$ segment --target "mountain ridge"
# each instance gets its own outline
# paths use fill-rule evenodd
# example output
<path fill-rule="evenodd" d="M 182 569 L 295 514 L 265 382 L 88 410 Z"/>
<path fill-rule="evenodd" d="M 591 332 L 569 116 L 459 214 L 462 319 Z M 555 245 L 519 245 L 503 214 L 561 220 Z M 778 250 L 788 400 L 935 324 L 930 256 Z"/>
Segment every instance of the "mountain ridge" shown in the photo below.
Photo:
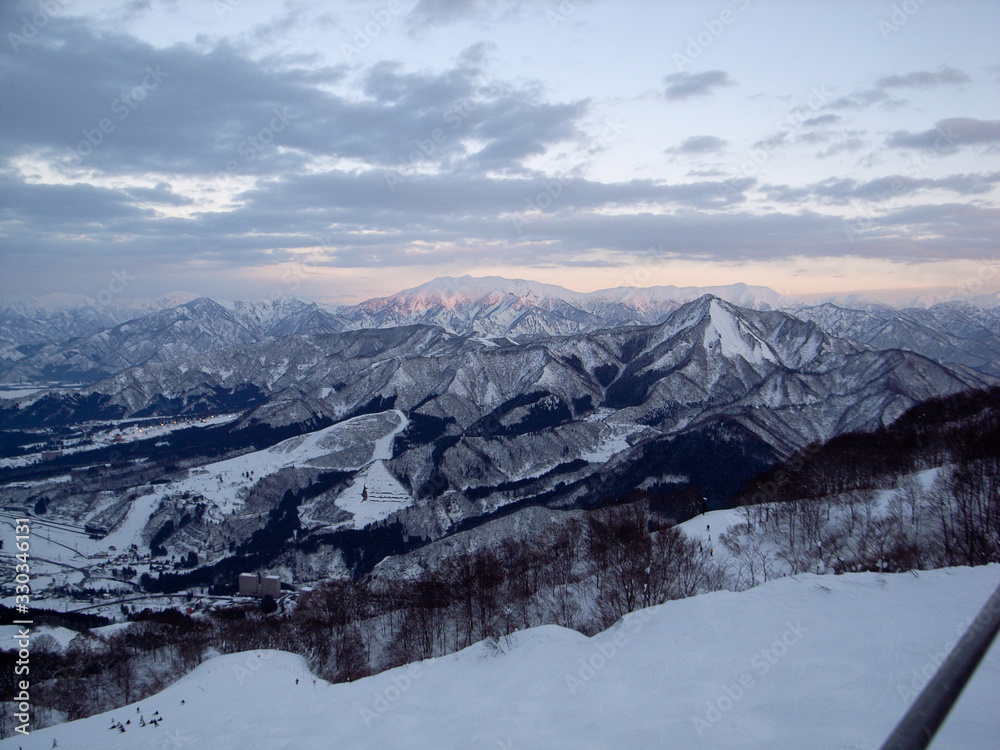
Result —
<path fill-rule="evenodd" d="M 388 297 L 375 298 L 355 305 L 333 306 L 287 297 L 262 301 L 218 301 L 203 296 L 112 324 L 109 318 L 93 318 L 94 308 L 82 306 L 78 319 L 59 313 L 31 321 L 9 307 L 0 312 L 0 383 L 92 383 L 135 365 L 293 335 L 315 335 L 365 329 L 385 329 L 416 324 L 437 326 L 453 334 L 520 342 L 552 336 L 586 333 L 626 325 L 651 325 L 661 323 L 685 303 L 708 294 L 750 310 L 780 309 L 820 324 L 829 332 L 878 349 L 909 349 L 946 364 L 962 364 L 992 375 L 1000 375 L 1000 308 L 984 309 L 957 300 L 927 308 L 868 307 L 862 311 L 832 304 L 775 306 L 793 301 L 764 287 L 736 284 L 723 287 L 625 287 L 581 293 L 531 281 L 467 276 L 439 278 Z"/>

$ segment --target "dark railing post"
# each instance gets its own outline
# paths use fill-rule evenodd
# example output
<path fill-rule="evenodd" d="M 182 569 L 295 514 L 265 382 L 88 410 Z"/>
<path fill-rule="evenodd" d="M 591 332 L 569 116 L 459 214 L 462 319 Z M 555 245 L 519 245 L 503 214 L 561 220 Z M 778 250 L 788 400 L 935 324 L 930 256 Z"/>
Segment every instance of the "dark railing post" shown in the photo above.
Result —
<path fill-rule="evenodd" d="M 978 665 L 989 649 L 994 637 L 1000 629 L 1000 586 L 991 596 L 965 633 L 884 744 L 881 750 L 922 750 L 928 746 Z"/>

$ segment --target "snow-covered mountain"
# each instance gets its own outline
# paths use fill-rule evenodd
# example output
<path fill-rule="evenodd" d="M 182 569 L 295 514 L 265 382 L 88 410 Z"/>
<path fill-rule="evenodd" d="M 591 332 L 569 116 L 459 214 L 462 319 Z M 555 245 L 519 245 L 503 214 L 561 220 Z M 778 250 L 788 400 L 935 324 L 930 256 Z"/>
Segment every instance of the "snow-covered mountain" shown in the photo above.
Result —
<path fill-rule="evenodd" d="M 957 298 L 952 295 L 931 294 L 919 295 L 906 302 L 905 307 L 931 307 L 952 302 L 963 302 L 984 309 L 992 309 L 1000 307 L 1000 292 L 986 294 L 966 294 Z"/>
<path fill-rule="evenodd" d="M 796 301 L 765 288 L 740 284 L 707 288 L 667 286 L 645 287 L 622 287 L 586 293 L 574 292 L 559 286 L 497 277 L 479 278 L 465 276 L 439 278 L 388 297 L 373 299 L 350 308 L 342 308 L 339 313 L 355 327 L 383 327 L 417 323 L 438 325 L 452 332 L 512 338 L 585 332 L 618 325 L 658 323 L 682 304 L 709 293 L 753 310 L 793 306 Z"/>
<path fill-rule="evenodd" d="M 0 382 L 49 382 L 90 383 L 140 364 L 166 361 L 177 357 L 210 352 L 237 345 L 253 344 L 268 338 L 299 334 L 312 334 L 343 330 L 341 322 L 316 303 L 292 299 L 281 299 L 275 302 L 218 302 L 201 296 L 180 305 L 167 307 L 109 327 L 92 327 L 82 334 L 59 340 L 20 346 L 0 358 Z"/>
<path fill-rule="evenodd" d="M 463 429 L 496 410 L 502 422 L 516 412 L 510 403 L 541 393 L 551 397 L 560 419 L 573 417 L 599 406 L 617 409 L 615 420 L 648 425 L 670 433 L 717 415 L 737 416 L 770 444 L 796 446 L 846 430 L 868 428 L 890 420 L 915 403 L 930 397 L 994 383 L 993 379 L 959 364 L 950 369 L 915 353 L 896 350 L 880 351 L 828 334 L 819 326 L 782 312 L 748 310 L 708 295 L 681 306 L 658 325 L 601 330 L 593 333 L 541 338 L 522 344 L 488 342 L 425 325 L 321 335 L 293 336 L 207 352 L 189 351 L 127 369 L 80 391 L 25 397 L 9 415 L 21 423 L 66 417 L 75 403 L 86 402 L 88 412 L 118 417 L 228 408 L 227 399 L 237 392 L 254 394 L 246 405 L 265 404 L 268 421 L 281 420 L 275 413 L 280 404 L 299 403 L 316 415 L 337 419 L 359 410 L 374 399 L 442 419 L 448 417 Z M 186 307 L 212 312 L 211 321 L 231 319 L 214 315 L 221 307 L 207 300 L 197 300 Z M 236 326 L 228 335 L 252 335 Z"/>
<path fill-rule="evenodd" d="M 438 326 L 452 333 L 523 340 L 543 336 L 589 332 L 618 325 L 659 323 L 682 303 L 709 293 L 751 308 L 782 307 L 795 302 L 765 288 L 742 285 L 704 289 L 689 287 L 620 288 L 584 294 L 556 286 L 496 277 L 440 278 L 394 295 L 349 306 L 335 306 L 289 298 L 273 300 L 229 302 L 198 298 L 176 303 L 177 295 L 154 301 L 137 301 L 134 305 L 102 306 L 82 299 L 10 299 L 0 311 L 0 383 L 64 382 L 88 384 L 131 366 L 289 335 L 330 333 L 359 329 L 379 329 L 417 324 Z"/>
<path fill-rule="evenodd" d="M 198 297 L 169 307 L 170 298 L 142 304 L 154 308 L 137 317 L 120 320 L 135 308 L 107 309 L 77 302 L 70 308 L 56 300 L 21 301 L 0 311 L 0 383 L 92 383 L 131 367 L 261 342 L 265 339 L 417 325 L 435 326 L 455 335 L 524 342 L 547 337 L 587 333 L 627 325 L 649 326 L 662 323 L 683 304 L 708 294 L 748 310 L 783 309 L 804 320 L 814 321 L 830 333 L 879 349 L 907 349 L 945 364 L 962 364 L 992 375 L 1000 374 L 1000 308 L 984 309 L 967 302 L 954 301 L 929 307 L 898 309 L 876 303 L 806 306 L 766 288 L 738 284 L 721 287 L 624 287 L 581 294 L 555 285 L 495 277 L 444 277 L 396 294 L 345 307 L 287 298 L 274 300 L 227 302 Z"/>
<path fill-rule="evenodd" d="M 5 351 L 20 345 L 32 345 L 63 340 L 106 328 L 162 310 L 181 305 L 194 299 L 196 295 L 180 292 L 174 292 L 155 299 L 120 299 L 97 300 L 86 296 L 54 293 L 35 297 L 24 295 L 0 296 L 0 357 L 5 356 Z"/>
<path fill-rule="evenodd" d="M 904 349 L 917 352 L 944 364 L 959 363 L 993 375 L 1000 375 L 1000 308 L 983 309 L 967 302 L 953 301 L 924 308 L 912 307 L 900 309 L 874 304 L 859 308 L 843 307 L 829 303 L 810 307 L 800 307 L 791 312 L 797 317 L 814 322 L 833 335 L 850 339 L 877 349 Z"/>
<path fill-rule="evenodd" d="M 147 545 L 163 526 L 198 511 L 214 523 L 189 523 L 169 541 L 178 555 L 244 542 L 265 522 L 248 522 L 245 506 L 267 515 L 285 491 L 318 492 L 302 502 L 302 518 L 315 529 L 340 528 L 372 516 L 362 497 L 364 487 L 393 501 L 373 508 L 402 522 L 406 538 L 437 539 L 510 506 L 591 507 L 626 495 L 640 486 L 669 496 L 677 486 L 694 487 L 710 508 L 724 507 L 748 479 L 803 446 L 853 430 L 870 430 L 891 422 L 918 401 L 997 383 L 996 379 L 958 364 L 950 369 L 911 351 L 873 349 L 829 334 L 819 326 L 784 312 L 741 308 L 707 295 L 678 307 L 663 323 L 544 338 L 518 344 L 450 333 L 427 325 L 281 337 L 203 353 L 193 352 L 128 368 L 89 387 L 39 393 L 0 403 L 0 428 L 13 431 L 65 426 L 88 435 L 125 419 L 242 413 L 214 427 L 97 449 L 58 456 L 48 469 L 40 452 L 4 472 L 11 480 L 33 480 L 98 465 L 93 483 L 54 488 L 75 523 L 127 528 L 129 537 Z M 304 441 L 340 457 L 284 459 Z M 351 451 L 328 447 L 362 423 L 367 431 Z M 196 473 L 181 473 L 151 489 L 149 482 L 194 462 Z M 219 305 L 197 299 L 187 309 L 211 311 L 216 321 Z M 131 474 L 128 480 L 112 465 L 124 458 Z M 112 503 L 102 492 L 111 482 L 117 488 Z M 113 474 L 102 478 L 108 460 Z"/>
<path fill-rule="evenodd" d="M 302 657 L 279 651 L 250 651 L 211 658 L 158 694 L 108 712 L 4 740 L 0 748 L 98 750 L 143 750 L 162 747 L 192 747 L 231 750 L 319 747 L 468 749 L 473 748 L 742 748 L 867 748 L 880 746 L 996 585 L 998 565 L 885 575 L 871 573 L 783 578 L 740 593 L 716 592 L 670 602 L 630 614 L 610 629 L 591 638 L 553 624 L 522 631 L 496 645 L 479 643 L 453 655 L 430 659 L 348 683 L 330 684 L 311 675 Z M 994 647 L 985 657 L 934 740 L 938 747 L 984 748 L 996 745 L 996 695 L 1000 688 L 1000 649 Z"/>

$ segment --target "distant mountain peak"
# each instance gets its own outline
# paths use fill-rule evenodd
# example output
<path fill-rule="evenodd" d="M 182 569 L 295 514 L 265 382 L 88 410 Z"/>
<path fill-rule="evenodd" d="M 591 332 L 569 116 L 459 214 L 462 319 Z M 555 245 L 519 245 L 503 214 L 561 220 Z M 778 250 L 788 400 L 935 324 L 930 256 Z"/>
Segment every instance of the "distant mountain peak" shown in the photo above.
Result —
<path fill-rule="evenodd" d="M 407 289 L 379 300 L 396 299 L 425 302 L 436 301 L 455 302 L 469 300 L 478 301 L 496 293 L 507 294 L 536 301 L 556 298 L 576 304 L 595 303 L 601 301 L 630 302 L 637 306 L 650 302 L 681 304 L 709 294 L 737 305 L 757 309 L 775 309 L 801 305 L 798 301 L 766 287 L 739 283 L 728 285 L 704 287 L 652 286 L 648 287 L 626 286 L 601 289 L 590 292 L 579 292 L 557 285 L 521 279 L 509 279 L 497 276 L 477 277 L 465 275 L 460 277 L 438 277 L 416 287 Z"/>

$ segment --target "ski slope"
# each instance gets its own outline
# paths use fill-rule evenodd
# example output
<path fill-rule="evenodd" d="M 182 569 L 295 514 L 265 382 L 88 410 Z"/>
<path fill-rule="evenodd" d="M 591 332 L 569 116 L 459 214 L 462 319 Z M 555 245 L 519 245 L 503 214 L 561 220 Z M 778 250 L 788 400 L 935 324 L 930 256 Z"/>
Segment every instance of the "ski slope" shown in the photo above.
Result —
<path fill-rule="evenodd" d="M 335 502 L 336 506 L 353 514 L 355 528 L 360 528 L 380 520 L 412 504 L 413 500 L 406 490 L 388 471 L 381 460 L 376 460 L 356 475 L 352 484 L 338 495 Z M 363 497 L 367 490 L 367 500 Z"/>
<path fill-rule="evenodd" d="M 357 472 L 352 481 L 335 500 L 337 506 L 355 515 L 343 524 L 360 528 L 380 520 L 412 504 L 414 500 L 386 468 L 383 461 L 391 458 L 393 440 L 408 424 L 408 418 L 398 409 L 349 419 L 324 429 L 286 440 L 269 448 L 192 469 L 187 477 L 171 484 L 152 487 L 131 503 L 124 518 L 103 539 L 92 539 L 82 527 L 118 500 L 115 493 L 107 493 L 91 515 L 77 525 L 55 522 L 49 518 L 33 519 L 32 553 L 35 559 L 32 571 L 35 598 L 44 597 L 47 587 L 80 585 L 87 579 L 86 571 L 114 556 L 129 549 L 132 544 L 144 549 L 143 535 L 163 500 L 187 492 L 208 502 L 208 518 L 219 520 L 226 515 L 240 512 L 253 485 L 265 477 L 291 467 L 313 467 Z M 15 514 L 0 513 L 0 540 L 4 542 L 2 555 L 14 549 L 13 528 Z M 311 522 L 309 504 L 300 508 L 304 521 Z M 13 599 L 8 596 L 2 602 L 12 607 Z M 370 499 L 361 501 L 365 487 Z"/>
<path fill-rule="evenodd" d="M 192 471 L 189 478 L 170 484 L 168 491 L 172 494 L 189 491 L 202 495 L 210 500 L 220 513 L 229 514 L 239 510 L 250 488 L 262 478 L 286 468 L 298 466 L 308 466 L 347 470 L 360 469 L 375 459 L 391 457 L 392 440 L 409 422 L 400 410 L 358 416 L 317 431 L 285 440 L 269 448 L 207 465 Z"/>
<path fill-rule="evenodd" d="M 731 531 L 733 527 L 746 522 L 745 510 L 737 507 L 703 513 L 679 524 L 675 527 L 688 537 L 701 544 L 704 549 L 711 550 L 714 557 L 720 562 L 736 565 L 740 564 L 720 541 L 721 534 Z M 930 492 L 941 471 L 941 467 L 934 467 L 900 477 L 898 484 L 902 486 L 905 482 L 910 481 L 925 495 Z M 888 488 L 875 491 L 873 511 L 876 516 L 885 516 L 893 514 L 889 503 L 902 492 L 900 488 Z M 791 569 L 787 563 L 779 559 L 777 545 L 766 540 L 761 547 L 770 555 L 769 564 L 773 566 L 773 574 L 777 576 L 791 574 Z M 842 516 L 846 513 L 843 507 L 837 507 L 835 498 L 828 498 L 832 506 L 830 513 L 836 518 L 838 514 Z M 776 506 L 765 503 L 761 507 Z"/>
<path fill-rule="evenodd" d="M 406 416 L 399 409 L 359 416 L 311 433 L 288 439 L 266 449 L 209 464 L 192 470 L 187 478 L 158 487 L 135 501 L 124 520 L 99 546 L 115 545 L 122 550 L 132 543 L 141 543 L 141 533 L 164 497 L 189 492 L 209 501 L 208 517 L 217 518 L 239 512 L 252 487 L 264 477 L 292 467 L 313 467 L 346 470 L 363 470 L 371 473 L 372 462 L 391 457 L 393 438 L 409 424 Z M 384 492 L 395 499 L 379 509 L 364 508 L 361 517 L 376 520 L 413 502 L 383 466 L 373 481 L 386 485 Z M 358 483 L 357 492 L 359 502 L 363 485 Z"/>
<path fill-rule="evenodd" d="M 301 657 L 275 651 L 258 651 L 213 658 L 159 694 L 133 706 L 1 742 L 1 749 L 48 750 L 54 745 L 75 750 L 147 750 L 151 748 L 210 748 L 217 750 L 429 749 L 442 750 L 684 749 L 858 750 L 878 747 L 1000 580 L 1000 565 L 895 575 L 857 574 L 784 578 L 741 593 L 719 592 L 673 602 L 636 613 L 593 639 L 553 625 L 523 631 L 497 650 L 481 643 L 456 654 L 404 667 L 348 684 L 330 685 L 309 675 Z M 933 748 L 994 748 L 1000 729 L 1000 645 L 995 643 L 940 732 Z M 135 727 L 140 712 L 147 719 L 156 710 L 164 719 L 158 727 Z M 113 722 L 133 720 L 125 733 L 109 730 Z"/>

